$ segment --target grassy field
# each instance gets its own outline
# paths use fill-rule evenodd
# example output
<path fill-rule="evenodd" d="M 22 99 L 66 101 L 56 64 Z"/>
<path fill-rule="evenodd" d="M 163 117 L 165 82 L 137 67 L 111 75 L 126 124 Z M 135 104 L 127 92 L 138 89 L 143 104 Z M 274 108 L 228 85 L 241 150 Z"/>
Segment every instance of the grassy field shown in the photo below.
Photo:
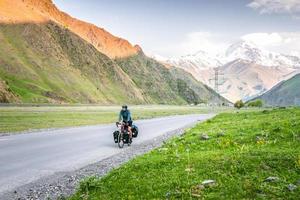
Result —
<path fill-rule="evenodd" d="M 54 128 L 75 126 L 88 125 L 101 124 L 114 122 L 118 120 L 118 114 L 120 110 L 120 106 L 43 106 L 37 107 L 31 106 L 15 107 L 0 107 L 0 133 L 13 132 L 35 129 L 48 128 Z M 188 114 L 201 113 L 216 112 L 213 108 L 190 106 L 132 106 L 130 108 L 134 119 L 143 119 L 161 116 L 177 115 Z M 226 108 L 219 108 L 216 110 L 226 110 Z"/>
<path fill-rule="evenodd" d="M 232 113 L 223 113 L 211 120 L 206 121 L 187 131 L 183 136 L 172 139 L 161 147 L 135 159 L 112 171 L 106 176 L 101 179 L 92 177 L 82 182 L 78 191 L 70 200 L 85 199 L 163 199 L 299 199 L 300 191 L 300 109 L 277 109 L 271 111 L 267 110 L 263 111 Z M 214 180 L 215 182 L 207 185 L 201 182 L 207 180 Z M 202 134 L 207 134 L 210 138 L 206 140 L 201 139 Z"/>

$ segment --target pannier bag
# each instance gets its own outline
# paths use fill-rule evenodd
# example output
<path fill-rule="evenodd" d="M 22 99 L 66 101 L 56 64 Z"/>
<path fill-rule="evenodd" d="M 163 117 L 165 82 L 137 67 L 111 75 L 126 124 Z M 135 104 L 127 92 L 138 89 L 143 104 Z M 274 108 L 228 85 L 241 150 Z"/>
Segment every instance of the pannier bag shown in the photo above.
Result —
<path fill-rule="evenodd" d="M 135 139 L 138 135 L 138 127 L 134 125 L 132 125 L 132 135 Z"/>
<path fill-rule="evenodd" d="M 118 143 L 118 141 L 119 131 L 115 131 L 114 133 L 113 131 L 114 142 L 117 143 Z"/>

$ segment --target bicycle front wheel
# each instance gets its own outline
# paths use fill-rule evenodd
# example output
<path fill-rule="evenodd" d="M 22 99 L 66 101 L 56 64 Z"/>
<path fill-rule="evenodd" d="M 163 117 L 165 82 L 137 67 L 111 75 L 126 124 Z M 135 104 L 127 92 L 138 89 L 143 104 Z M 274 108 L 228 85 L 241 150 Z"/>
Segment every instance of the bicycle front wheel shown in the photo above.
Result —
<path fill-rule="evenodd" d="M 120 133 L 118 136 L 118 144 L 119 148 L 123 148 L 124 147 L 123 134 L 124 133 Z"/>

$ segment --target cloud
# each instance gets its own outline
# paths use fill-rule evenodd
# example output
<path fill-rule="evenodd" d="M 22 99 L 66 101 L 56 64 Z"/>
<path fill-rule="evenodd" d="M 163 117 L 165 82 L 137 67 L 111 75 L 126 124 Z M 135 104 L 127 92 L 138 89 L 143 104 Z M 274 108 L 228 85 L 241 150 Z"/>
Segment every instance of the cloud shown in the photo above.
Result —
<path fill-rule="evenodd" d="M 241 39 L 248 41 L 249 41 L 256 44 L 257 45 L 265 46 L 270 45 L 280 45 L 283 41 L 283 39 L 281 35 L 277 33 L 250 33 L 252 34 L 248 34 L 241 37 Z"/>
<path fill-rule="evenodd" d="M 265 32 L 261 32 L 251 33 L 239 36 L 231 36 L 225 35 L 209 32 L 203 32 L 191 32 L 186 34 L 181 41 L 172 43 L 171 45 L 167 45 L 159 46 L 159 48 L 148 52 L 146 51 L 149 55 L 160 55 L 166 57 L 161 60 L 172 57 L 177 57 L 189 54 L 193 54 L 200 50 L 208 52 L 211 56 L 224 53 L 229 46 L 235 42 L 242 40 L 249 41 L 254 44 L 260 48 L 270 51 L 290 55 L 300 55 L 300 32 L 275 32 L 271 33 Z"/>
<path fill-rule="evenodd" d="M 277 32 L 273 33 L 253 33 L 242 36 L 241 39 L 244 40 L 249 41 L 264 49 L 280 53 L 289 54 L 296 54 L 300 52 L 300 32 L 282 32 L 278 33 Z"/>
<path fill-rule="evenodd" d="M 146 50 L 147 55 L 156 55 L 158 54 L 165 57 L 169 58 L 173 57 L 177 57 L 189 54 L 193 54 L 201 50 L 213 55 L 220 53 L 221 53 L 229 46 L 230 42 L 228 42 L 228 38 L 227 36 L 218 34 L 204 31 L 201 31 L 191 32 L 187 33 L 183 36 L 181 40 L 177 41 L 178 42 L 174 41 L 172 44 L 166 45 L 160 45 L 159 48 L 148 51 Z"/>
<path fill-rule="evenodd" d="M 222 39 L 223 36 L 209 32 L 190 32 L 192 33 L 188 33 L 183 41 L 180 45 L 180 49 L 187 54 L 190 53 L 194 53 L 200 50 L 202 50 L 212 54 L 216 54 L 223 50 L 227 47 L 229 43 L 224 42 L 223 37 Z"/>
<path fill-rule="evenodd" d="M 249 7 L 255 9 L 253 10 L 258 10 L 261 14 L 265 14 L 265 13 L 269 14 L 273 13 L 286 14 L 292 14 L 292 15 L 300 13 L 300 1 L 298 0 L 252 0 L 252 2 L 247 5 Z"/>

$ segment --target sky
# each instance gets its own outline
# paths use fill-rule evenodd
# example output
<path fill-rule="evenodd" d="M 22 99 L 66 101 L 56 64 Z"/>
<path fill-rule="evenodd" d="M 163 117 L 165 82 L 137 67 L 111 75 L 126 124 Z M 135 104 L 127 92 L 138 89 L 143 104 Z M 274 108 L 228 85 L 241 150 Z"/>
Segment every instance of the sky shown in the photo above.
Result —
<path fill-rule="evenodd" d="M 229 45 L 242 39 L 252 42 L 264 49 L 281 53 L 300 55 L 300 0 L 84 0 L 54 0 L 54 2 L 60 9 L 77 18 L 94 24 L 105 29 L 115 35 L 127 39 L 133 44 L 139 44 L 148 55 L 158 55 L 164 57 L 177 57 L 183 55 L 194 53 L 200 50 L 206 51 L 212 54 L 222 53 Z"/>

